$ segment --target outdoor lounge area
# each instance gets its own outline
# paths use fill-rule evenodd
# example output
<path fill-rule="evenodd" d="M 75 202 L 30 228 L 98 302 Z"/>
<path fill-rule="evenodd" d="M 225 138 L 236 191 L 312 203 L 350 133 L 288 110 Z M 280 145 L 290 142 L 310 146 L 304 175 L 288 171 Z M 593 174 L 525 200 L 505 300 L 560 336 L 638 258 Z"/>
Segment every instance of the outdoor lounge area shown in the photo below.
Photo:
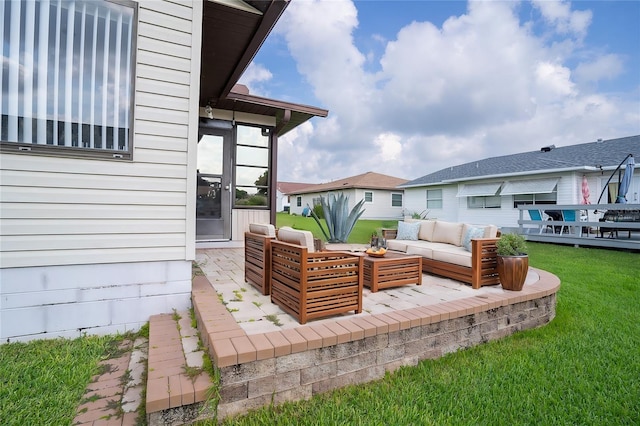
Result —
<path fill-rule="evenodd" d="M 450 279 L 423 274 L 421 283 L 390 287 L 374 292 L 367 288 L 363 289 L 361 313 L 348 312 L 300 324 L 297 319 L 271 302 L 270 298 L 244 279 L 244 248 L 231 249 L 204 249 L 197 252 L 197 263 L 203 274 L 194 276 L 192 299 L 201 338 L 214 364 L 220 371 L 220 398 L 217 408 L 218 420 L 265 405 L 309 398 L 316 394 L 349 385 L 375 380 L 400 367 L 504 337 L 517 331 L 542 326 L 555 318 L 556 295 L 561 283 L 557 277 L 542 270 L 530 269 L 524 289 L 519 292 L 505 291 L 498 285 L 476 288 Z M 207 416 L 205 384 L 197 380 L 193 386 L 181 386 L 181 370 L 174 368 L 162 375 L 163 360 L 153 366 L 150 359 L 149 369 L 155 371 L 153 388 L 161 390 L 147 396 L 147 411 L 151 424 L 161 424 L 163 419 L 181 416 L 185 422 Z M 157 320 L 151 317 L 151 336 Z"/>

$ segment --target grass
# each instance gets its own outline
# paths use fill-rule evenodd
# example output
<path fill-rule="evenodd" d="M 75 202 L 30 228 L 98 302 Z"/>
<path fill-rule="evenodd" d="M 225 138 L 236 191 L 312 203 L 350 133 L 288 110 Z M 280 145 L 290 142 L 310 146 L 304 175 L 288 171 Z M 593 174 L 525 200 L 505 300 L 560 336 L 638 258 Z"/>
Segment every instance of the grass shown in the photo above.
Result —
<path fill-rule="evenodd" d="M 366 425 L 393 424 L 448 425 L 517 425 L 540 424 L 621 425 L 640 424 L 640 294 L 639 289 L 640 265 L 638 253 L 529 243 L 530 265 L 552 272 L 560 277 L 562 284 L 558 297 L 557 316 L 550 324 L 538 329 L 525 331 L 501 340 L 451 354 L 439 359 L 423 361 L 418 366 L 403 368 L 379 381 L 345 388 L 317 396 L 310 400 L 262 408 L 242 417 L 225 421 L 227 425 L 347 424 Z"/>
<path fill-rule="evenodd" d="M 15 343 L 0 345 L 0 412 L 0 423 L 4 425 L 69 425 L 83 396 L 85 388 L 92 376 L 98 373 L 98 360 L 109 358 L 116 353 L 118 344 L 124 338 L 113 336 L 99 337 L 91 336 L 72 340 L 62 339 L 34 341 L 29 343 Z"/>
<path fill-rule="evenodd" d="M 358 220 L 353 230 L 348 239 L 348 243 L 361 243 L 365 244 L 369 242 L 372 234 L 377 232 L 382 228 L 397 228 L 397 220 Z M 276 225 L 278 228 L 284 226 L 289 226 L 295 229 L 308 230 L 312 232 L 315 238 L 325 239 L 318 225 L 312 217 L 306 217 L 294 215 L 290 215 L 287 213 L 277 213 L 276 220 Z"/>

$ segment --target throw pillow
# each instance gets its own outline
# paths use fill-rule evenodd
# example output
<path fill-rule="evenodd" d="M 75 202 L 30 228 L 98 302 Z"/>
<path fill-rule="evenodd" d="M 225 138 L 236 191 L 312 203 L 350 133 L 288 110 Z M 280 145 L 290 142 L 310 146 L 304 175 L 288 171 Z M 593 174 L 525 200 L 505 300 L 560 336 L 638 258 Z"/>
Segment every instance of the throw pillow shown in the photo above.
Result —
<path fill-rule="evenodd" d="M 409 240 L 418 241 L 418 235 L 420 228 L 420 222 L 409 223 L 400 221 L 402 222 L 398 222 L 398 231 L 395 239 L 402 240 Z"/>
<path fill-rule="evenodd" d="M 484 236 L 485 228 L 475 227 L 469 227 L 463 238 L 463 246 L 467 251 L 471 252 L 472 250 L 471 244 L 471 240 L 475 238 L 483 238 Z"/>

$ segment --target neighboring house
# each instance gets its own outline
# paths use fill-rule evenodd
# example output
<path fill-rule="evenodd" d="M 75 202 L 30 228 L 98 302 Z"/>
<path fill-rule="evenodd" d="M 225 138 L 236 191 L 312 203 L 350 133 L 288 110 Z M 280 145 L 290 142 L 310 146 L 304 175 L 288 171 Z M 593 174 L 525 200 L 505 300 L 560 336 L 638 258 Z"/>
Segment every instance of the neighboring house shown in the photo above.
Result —
<path fill-rule="evenodd" d="M 291 200 L 290 213 L 300 215 L 306 206 L 312 207 L 320 202 L 320 195 L 326 198 L 329 193 L 342 193 L 349 197 L 349 209 L 353 208 L 360 200 L 365 199 L 364 210 L 361 219 L 380 219 L 401 218 L 404 213 L 403 189 L 397 187 L 408 181 L 399 178 L 372 172 L 368 172 L 363 174 L 327 183 L 312 185 L 289 193 Z"/>
<path fill-rule="evenodd" d="M 429 211 L 429 217 L 445 220 L 480 224 L 489 223 L 505 228 L 516 228 L 519 217 L 518 204 L 534 204 L 553 209 L 553 204 L 580 204 L 582 200 L 582 180 L 586 176 L 590 191 L 590 202 L 595 205 L 604 189 L 604 194 L 600 204 L 614 202 L 619 178 L 617 174 L 607 183 L 613 172 L 629 153 L 637 159 L 640 155 L 640 135 L 622 138 L 562 147 L 546 146 L 537 151 L 494 157 L 446 168 L 403 184 L 406 208 L 410 211 Z M 628 203 L 637 204 L 640 191 L 640 176 L 636 172 L 627 195 Z"/>
<path fill-rule="evenodd" d="M 286 210 L 290 207 L 291 200 L 290 193 L 312 185 L 308 183 L 284 182 L 278 182 L 277 185 L 277 211 L 282 212 Z"/>
<path fill-rule="evenodd" d="M 0 70 L 2 100 L 0 107 L 0 337 L 2 342 L 59 336 L 76 337 L 86 333 L 114 333 L 139 328 L 151 315 L 189 307 L 195 247 L 215 244 L 239 245 L 249 221 L 275 222 L 277 138 L 314 116 L 327 116 L 326 110 L 253 96 L 236 83 L 287 6 L 288 1 L 213 0 L 205 1 L 78 1 L 5 2 L 2 6 L 4 65 Z"/>

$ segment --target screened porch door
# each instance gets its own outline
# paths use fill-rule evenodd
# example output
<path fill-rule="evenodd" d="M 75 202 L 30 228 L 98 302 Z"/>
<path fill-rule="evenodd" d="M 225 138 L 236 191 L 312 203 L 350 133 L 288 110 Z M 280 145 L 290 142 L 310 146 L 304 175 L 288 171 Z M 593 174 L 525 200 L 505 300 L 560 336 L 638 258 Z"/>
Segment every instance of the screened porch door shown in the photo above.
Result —
<path fill-rule="evenodd" d="M 229 240 L 231 235 L 231 210 L 230 206 L 231 182 L 230 174 L 231 168 L 230 154 L 231 150 L 231 130 L 201 129 L 200 139 L 198 144 L 197 157 L 197 189 L 196 212 L 196 241 Z"/>

